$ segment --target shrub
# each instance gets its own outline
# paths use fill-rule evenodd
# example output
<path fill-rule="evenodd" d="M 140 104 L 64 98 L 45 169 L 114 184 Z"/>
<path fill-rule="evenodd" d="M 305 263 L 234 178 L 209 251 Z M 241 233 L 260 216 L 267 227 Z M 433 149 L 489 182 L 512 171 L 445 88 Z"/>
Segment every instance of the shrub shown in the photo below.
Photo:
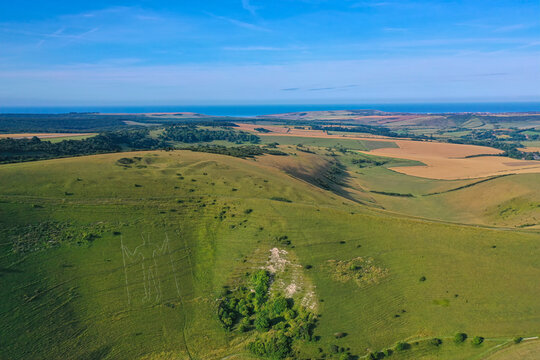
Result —
<path fill-rule="evenodd" d="M 256 329 L 261 332 L 268 331 L 270 327 L 270 321 L 266 314 L 259 314 L 255 320 L 254 323 Z"/>
<path fill-rule="evenodd" d="M 421 276 L 419 280 L 421 282 L 423 282 L 427 280 L 425 276 Z"/>
<path fill-rule="evenodd" d="M 430 340 L 430 344 L 435 345 L 433 346 L 438 346 L 442 344 L 442 340 L 438 338 L 434 338 Z"/>
<path fill-rule="evenodd" d="M 269 286 L 270 277 L 267 271 L 260 269 L 253 274 L 251 278 L 251 282 L 255 291 L 255 295 L 258 300 L 262 302 L 262 300 L 266 299 Z"/>
<path fill-rule="evenodd" d="M 279 197 L 275 196 L 270 198 L 272 199 L 270 200 L 280 201 L 289 203 L 293 202 L 291 200 L 283 197 Z"/>
<path fill-rule="evenodd" d="M 402 351 L 410 349 L 411 345 L 409 343 L 405 342 L 398 342 L 396 345 L 395 350 L 398 351 Z"/>
<path fill-rule="evenodd" d="M 521 337 L 516 337 L 513 339 L 514 343 L 518 344 L 518 343 L 522 342 L 523 338 Z"/>
<path fill-rule="evenodd" d="M 464 342 L 467 338 L 467 334 L 463 333 L 457 333 L 454 337 L 454 342 L 456 343 L 460 343 Z"/>
<path fill-rule="evenodd" d="M 274 317 L 280 316 L 283 312 L 288 309 L 288 304 L 287 300 L 283 297 L 279 296 L 274 299 L 272 304 L 271 307 L 271 312 Z"/>
<path fill-rule="evenodd" d="M 350 355 L 348 353 L 344 353 L 340 355 L 338 359 L 341 360 L 350 360 Z"/>
<path fill-rule="evenodd" d="M 389 357 L 390 356 L 393 354 L 393 350 L 391 349 L 386 349 L 384 352 L 385 356 Z"/>
<path fill-rule="evenodd" d="M 339 351 L 339 347 L 336 345 L 330 345 L 330 352 L 333 353 L 338 353 Z"/>
<path fill-rule="evenodd" d="M 472 344 L 475 345 L 479 345 L 483 343 L 484 339 L 484 338 L 479 336 L 475 336 L 472 340 Z"/>
<path fill-rule="evenodd" d="M 291 350 L 291 343 L 289 339 L 281 333 L 277 332 L 278 333 L 271 333 L 264 337 L 259 337 L 254 341 L 247 346 L 249 350 L 256 355 L 263 357 L 267 357 L 273 359 L 281 359 L 285 358 L 290 354 Z"/>

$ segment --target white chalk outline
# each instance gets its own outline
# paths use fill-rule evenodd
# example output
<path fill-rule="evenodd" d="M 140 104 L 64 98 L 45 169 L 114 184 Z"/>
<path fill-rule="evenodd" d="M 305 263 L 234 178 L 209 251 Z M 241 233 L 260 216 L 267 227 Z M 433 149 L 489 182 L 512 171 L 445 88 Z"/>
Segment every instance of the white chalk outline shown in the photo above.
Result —
<path fill-rule="evenodd" d="M 137 259 L 141 265 L 143 273 L 143 282 L 145 294 L 141 301 L 145 303 L 151 300 L 152 286 L 155 290 L 156 294 L 155 301 L 159 302 L 162 298 L 161 281 L 159 277 L 159 268 L 155 257 L 169 254 L 169 258 L 173 271 L 174 271 L 174 266 L 172 262 L 172 257 L 169 250 L 169 240 L 167 235 L 161 247 L 158 246 L 148 241 L 151 236 L 148 235 L 146 240 L 143 234 L 141 234 L 143 243 L 139 245 L 131 252 L 123 243 L 123 238 L 121 238 L 121 249 L 122 253 L 126 285 L 126 289 L 128 298 L 128 304 L 131 304 L 131 298 L 129 290 L 129 283 L 127 273 L 127 267 L 126 258 L 132 263 L 137 263 Z M 142 249 L 152 247 L 152 257 L 150 261 L 154 264 L 147 266 L 147 254 L 143 253 Z M 177 289 L 177 293 L 179 294 L 179 287 L 175 273 L 173 272 Z"/>

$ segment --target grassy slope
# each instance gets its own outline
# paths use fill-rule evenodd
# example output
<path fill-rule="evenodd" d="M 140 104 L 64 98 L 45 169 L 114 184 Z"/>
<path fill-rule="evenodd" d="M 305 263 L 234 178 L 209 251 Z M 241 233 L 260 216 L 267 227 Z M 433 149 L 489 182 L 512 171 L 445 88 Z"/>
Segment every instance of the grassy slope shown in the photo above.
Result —
<path fill-rule="evenodd" d="M 267 144 L 276 142 L 282 145 L 296 145 L 301 144 L 305 146 L 332 147 L 345 147 L 352 150 L 357 150 L 368 151 L 380 148 L 394 148 L 398 146 L 392 141 L 376 141 L 364 140 L 346 139 L 324 138 L 307 137 L 287 136 L 261 136 L 262 143 Z"/>
<path fill-rule="evenodd" d="M 182 358 L 210 359 L 243 352 L 242 337 L 228 335 L 219 327 L 215 314 L 215 298 L 222 286 L 236 276 L 241 260 L 274 247 L 273 237 L 287 234 L 293 243 L 289 251 L 297 256 L 301 265 L 314 265 L 306 274 L 315 285 L 322 319 L 316 331 L 322 341 L 305 347 L 306 356 L 314 356 L 319 346 L 326 350 L 333 343 L 350 348 L 354 354 L 364 355 L 367 348 L 378 350 L 409 337 L 450 336 L 457 331 L 504 339 L 519 335 L 533 335 L 537 331 L 540 290 L 533 285 L 540 274 L 539 237 L 536 233 L 500 231 L 384 216 L 288 176 L 270 166 L 258 162 L 208 154 L 180 151 L 104 155 L 1 166 L 0 228 L 52 219 L 82 224 L 104 222 L 110 229 L 90 245 L 69 245 L 24 255 L 12 253 L 6 234 L 1 232 L 1 289 L 5 299 L 0 304 L 1 358 L 135 358 L 163 353 Z M 170 251 L 156 260 L 160 268 L 162 300 L 143 303 L 142 281 L 130 283 L 130 305 L 127 296 L 120 238 L 131 251 L 141 243 L 141 234 L 160 246 L 168 235 Z M 326 269 L 327 259 L 347 260 L 357 256 L 370 256 L 390 274 L 378 284 L 364 287 L 334 281 Z M 438 350 L 440 358 L 457 359 L 479 354 L 503 340 L 493 340 L 477 349 L 468 344 L 458 347 L 448 341 Z M 433 356 L 434 350 L 421 344 L 399 358 Z M 115 164 L 118 157 L 142 156 L 139 166 L 126 169 Z M 129 266 L 127 274 L 134 279 L 141 275 L 137 265 Z M 337 341 L 331 334 L 340 331 L 349 335 Z M 289 198 L 293 203 L 270 200 L 274 196 Z M 419 276 L 427 276 L 427 282 L 419 282 Z M 226 218 L 218 219 L 224 208 Z"/>
<path fill-rule="evenodd" d="M 527 360 L 533 360 L 537 359 L 540 349 L 540 344 L 538 340 L 533 341 L 527 341 L 519 344 L 513 345 L 500 351 L 495 353 L 486 359 L 493 360 L 510 360 L 514 359 Z"/>
<path fill-rule="evenodd" d="M 540 174 L 521 174 L 502 177 L 475 184 L 484 179 L 462 180 L 435 180 L 405 175 L 388 169 L 390 167 L 415 165 L 414 163 L 396 159 L 349 153 L 345 155 L 340 154 L 338 159 L 348 166 L 350 178 L 347 184 L 351 192 L 362 188 L 365 193 L 355 195 L 356 199 L 380 206 L 391 211 L 426 218 L 460 223 L 477 224 L 511 227 L 536 225 L 540 227 L 540 189 L 537 185 L 540 180 Z M 354 158 L 363 158 L 387 161 L 383 166 L 370 166 L 361 168 L 350 161 Z M 379 191 L 413 195 L 413 197 L 398 197 L 368 192 Z M 456 188 L 458 191 L 448 191 Z"/>
<path fill-rule="evenodd" d="M 56 143 L 67 140 L 81 140 L 86 139 L 97 135 L 91 135 L 85 135 L 73 136 L 54 138 L 46 138 L 41 140 L 46 141 L 48 141 L 52 143 Z"/>

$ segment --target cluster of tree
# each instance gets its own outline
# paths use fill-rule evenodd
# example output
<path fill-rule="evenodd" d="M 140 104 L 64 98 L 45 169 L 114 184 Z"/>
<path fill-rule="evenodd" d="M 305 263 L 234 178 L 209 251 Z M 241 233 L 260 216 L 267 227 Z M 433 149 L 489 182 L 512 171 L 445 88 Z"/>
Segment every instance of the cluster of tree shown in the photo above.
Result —
<path fill-rule="evenodd" d="M 273 155 L 286 156 L 287 153 L 277 150 L 265 147 L 258 146 L 254 145 L 236 146 L 227 147 L 220 145 L 198 145 L 182 148 L 187 150 L 220 154 L 242 158 L 250 158 L 266 154 Z"/>
<path fill-rule="evenodd" d="M 381 166 L 387 163 L 387 161 L 382 161 L 376 160 L 369 158 L 356 158 L 351 160 L 352 163 L 357 165 L 361 168 L 372 166 Z"/>
<path fill-rule="evenodd" d="M 102 136 L 97 136 L 92 138 L 81 140 L 68 140 L 56 143 L 52 143 L 48 141 L 42 141 L 36 137 L 29 139 L 0 139 L 0 163 L 28 161 L 61 157 L 113 152 L 120 151 L 121 147 L 117 144 L 112 143 L 106 138 Z"/>
<path fill-rule="evenodd" d="M 0 139 L 0 163 L 28 161 L 64 157 L 116 152 L 126 149 L 137 150 L 158 149 L 168 146 L 164 142 L 148 137 L 149 133 L 148 129 L 139 129 L 135 130 L 122 130 L 104 133 L 90 138 L 79 140 L 67 140 L 54 143 L 47 141 L 43 141 L 36 137 L 29 139 Z"/>
<path fill-rule="evenodd" d="M 254 130 L 259 132 L 262 133 L 268 133 L 272 132 L 271 130 L 264 128 L 260 127 L 258 128 L 254 128 Z"/>
<path fill-rule="evenodd" d="M 91 113 L 66 113 L 64 114 L 0 114 L 0 133 L 35 132 L 97 132 L 117 130 L 123 128 L 132 128 L 151 125 L 156 126 L 166 124 L 179 124 L 183 123 L 192 125 L 228 128 L 238 126 L 235 124 L 218 117 L 204 119 L 182 118 L 172 117 L 167 114 L 159 117 L 153 116 L 152 117 L 140 114 L 126 114 L 122 115 Z"/>
<path fill-rule="evenodd" d="M 528 136 L 523 133 L 526 130 L 514 130 L 510 129 L 502 131 L 486 130 L 473 130 L 468 134 L 461 137 L 462 139 L 479 140 L 485 140 L 498 141 L 502 135 L 505 137 L 505 141 L 512 141 L 516 142 L 520 141 L 524 141 L 530 138 L 532 140 L 537 136 L 531 135 Z"/>
<path fill-rule="evenodd" d="M 49 141 L 43 141 L 36 137 L 29 139 L 0 139 L 0 163 L 16 162 L 105 153 L 133 150 L 141 150 L 172 149 L 175 141 L 188 142 L 203 142 L 215 140 L 226 140 L 236 142 L 243 142 L 256 143 L 260 141 L 257 136 L 232 130 L 210 130 L 193 126 L 175 126 L 164 128 L 164 135 L 157 138 L 151 136 L 149 128 L 124 129 L 102 133 L 96 136 L 80 140 L 66 140 L 54 143 Z M 276 149 L 264 148 L 252 145 L 235 147 L 215 146 L 196 146 L 189 148 L 190 150 L 216 153 L 239 157 L 251 157 L 266 154 L 287 155 Z"/>
<path fill-rule="evenodd" d="M 333 131 L 344 132 L 367 133 L 377 135 L 392 137 L 397 137 L 398 134 L 385 127 L 380 126 L 360 125 L 349 126 L 345 127 L 341 126 L 328 126 L 312 125 L 312 129 L 314 130 Z"/>
<path fill-rule="evenodd" d="M 252 342 L 248 344 L 248 348 L 254 355 L 276 359 L 281 359 L 291 355 L 293 342 L 297 340 L 311 341 L 313 337 L 313 332 L 316 322 L 316 316 L 303 307 L 295 305 L 292 299 L 286 299 L 281 296 L 269 296 L 270 275 L 267 271 L 261 269 L 252 274 L 246 286 L 241 286 L 233 292 L 226 290 L 218 307 L 218 316 L 221 323 L 227 331 L 237 330 L 243 332 L 256 330 L 258 334 Z"/>
<path fill-rule="evenodd" d="M 388 128 L 381 126 L 362 125 L 342 126 L 333 126 L 313 125 L 310 127 L 314 130 L 332 131 L 345 132 L 364 133 L 382 136 L 391 137 L 406 137 L 411 139 L 420 140 L 426 140 L 433 138 L 423 135 L 418 135 L 410 133 L 398 133 L 393 131 Z"/>
<path fill-rule="evenodd" d="M 0 114 L 0 132 L 8 133 L 23 132 L 96 132 L 121 128 L 127 126 L 123 121 L 139 119 L 134 116 L 110 115 L 103 115 L 91 113 L 71 113 L 67 114 Z"/>
<path fill-rule="evenodd" d="M 255 144 L 260 142 L 260 138 L 258 136 L 244 132 L 222 129 L 218 130 L 198 128 L 197 126 L 187 125 L 174 125 L 164 129 L 163 133 L 160 136 L 161 139 L 168 141 L 174 141 L 187 143 L 210 142 L 216 140 L 223 140 L 235 143 L 251 143 Z"/>

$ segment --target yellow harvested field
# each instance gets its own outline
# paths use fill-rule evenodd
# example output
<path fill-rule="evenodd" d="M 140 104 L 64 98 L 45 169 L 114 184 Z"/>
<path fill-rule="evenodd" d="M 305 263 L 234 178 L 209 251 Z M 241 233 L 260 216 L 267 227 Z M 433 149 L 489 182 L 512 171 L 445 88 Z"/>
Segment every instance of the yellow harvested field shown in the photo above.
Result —
<path fill-rule="evenodd" d="M 519 150 L 525 152 L 540 152 L 540 147 L 528 147 L 524 148 L 520 148 Z"/>
<path fill-rule="evenodd" d="M 380 148 L 366 153 L 375 155 L 421 161 L 426 166 L 418 166 L 396 167 L 391 170 L 409 175 L 426 178 L 450 180 L 475 178 L 506 174 L 527 173 L 540 173 L 540 161 L 533 161 L 519 160 L 498 156 L 485 156 L 466 158 L 468 156 L 487 154 L 498 154 L 503 152 L 493 148 L 469 145 L 401 140 L 394 140 L 399 148 Z"/>
<path fill-rule="evenodd" d="M 394 171 L 413 176 L 434 179 L 450 180 L 478 178 L 497 175 L 525 173 L 540 173 L 540 161 L 532 161 L 520 160 L 499 156 L 492 156 L 466 157 L 471 156 L 501 154 L 502 150 L 481 146 L 423 141 L 415 141 L 399 138 L 391 138 L 372 135 L 360 136 L 352 134 L 340 135 L 329 135 L 321 130 L 295 129 L 281 126 L 269 125 L 258 125 L 237 123 L 239 130 L 254 132 L 261 136 L 295 136 L 304 137 L 349 139 L 379 141 L 393 141 L 399 148 L 382 148 L 363 153 L 374 155 L 421 161 L 426 166 L 411 166 L 390 168 Z M 258 133 L 254 128 L 263 128 L 273 131 L 269 133 Z"/>
<path fill-rule="evenodd" d="M 366 134 L 359 137 L 353 133 L 340 135 L 330 135 L 322 130 L 317 130 L 297 129 L 290 127 L 271 125 L 259 125 L 240 123 L 236 123 L 238 126 L 237 130 L 247 131 L 255 133 L 259 136 L 292 136 L 303 137 L 326 138 L 332 138 L 341 139 L 345 138 L 350 139 L 364 140 L 383 139 L 386 141 L 390 140 L 394 141 L 394 138 L 390 138 L 376 135 Z M 260 133 L 254 129 L 257 128 L 264 128 L 271 131 L 270 133 Z"/>
<path fill-rule="evenodd" d="M 81 136 L 87 136 L 98 135 L 95 133 L 13 133 L 11 134 L 0 134 L 0 138 L 8 138 L 19 139 L 37 137 L 41 139 L 50 138 L 74 137 Z"/>

